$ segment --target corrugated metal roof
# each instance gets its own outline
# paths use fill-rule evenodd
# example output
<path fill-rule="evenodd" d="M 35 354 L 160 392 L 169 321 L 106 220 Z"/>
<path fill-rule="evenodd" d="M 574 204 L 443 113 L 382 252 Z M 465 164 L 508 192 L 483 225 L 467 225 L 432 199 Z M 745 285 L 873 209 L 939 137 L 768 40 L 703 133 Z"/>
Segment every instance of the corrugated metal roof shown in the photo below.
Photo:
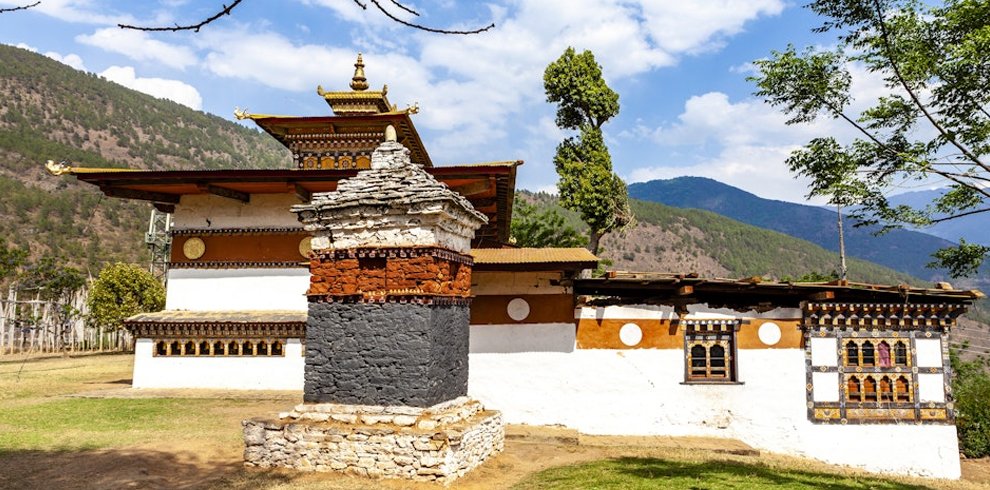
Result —
<path fill-rule="evenodd" d="M 587 263 L 592 267 L 600 260 L 585 248 L 499 248 L 497 249 L 473 249 L 471 252 L 474 257 L 476 264 L 506 264 L 549 263 Z"/>
<path fill-rule="evenodd" d="M 164 310 L 158 312 L 137 314 L 126 319 L 125 323 L 210 323 L 305 323 L 307 319 L 307 310 L 264 310 L 242 311 L 199 311 L 177 310 Z"/>

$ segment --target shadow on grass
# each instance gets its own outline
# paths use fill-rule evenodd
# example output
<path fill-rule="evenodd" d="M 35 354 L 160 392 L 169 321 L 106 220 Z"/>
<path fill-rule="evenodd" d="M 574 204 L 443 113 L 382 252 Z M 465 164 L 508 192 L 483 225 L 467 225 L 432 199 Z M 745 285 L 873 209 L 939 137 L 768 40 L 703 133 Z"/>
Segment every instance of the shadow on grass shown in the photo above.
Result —
<path fill-rule="evenodd" d="M 30 490 L 117 488 L 156 488 L 181 489 L 226 487 L 231 488 L 254 488 L 291 483 L 295 474 L 273 472 L 250 474 L 239 463 L 212 464 L 201 462 L 192 451 L 179 453 L 134 449 L 113 449 L 90 451 L 0 451 L 0 488 Z"/>
<path fill-rule="evenodd" d="M 924 490 L 930 488 L 885 480 L 880 477 L 841 475 L 809 471 L 768 467 L 763 465 L 729 461 L 686 462 L 647 458 L 624 457 L 545 470 L 524 480 L 516 488 L 611 488 L 634 489 L 658 488 L 673 489 L 749 489 L 772 488 L 853 490 Z"/>
<path fill-rule="evenodd" d="M 55 353 L 15 354 L 8 354 L 0 355 L 0 365 L 20 364 L 31 363 L 61 359 L 73 359 L 93 357 L 130 355 L 134 352 L 112 351 L 98 352 L 82 352 L 81 351 L 67 354 Z"/>

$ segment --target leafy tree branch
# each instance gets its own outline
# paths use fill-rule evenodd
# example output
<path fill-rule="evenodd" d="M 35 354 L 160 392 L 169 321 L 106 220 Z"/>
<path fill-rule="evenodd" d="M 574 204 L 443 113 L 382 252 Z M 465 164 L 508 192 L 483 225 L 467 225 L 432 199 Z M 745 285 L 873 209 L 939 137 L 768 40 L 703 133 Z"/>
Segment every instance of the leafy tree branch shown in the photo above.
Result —
<path fill-rule="evenodd" d="M 749 79 L 757 84 L 756 94 L 789 115 L 788 124 L 810 123 L 823 115 L 843 121 L 861 135 L 848 144 L 841 144 L 832 136 L 819 136 L 791 154 L 786 163 L 794 173 L 811 178 L 810 196 L 825 196 L 833 202 L 856 207 L 852 216 L 862 224 L 879 224 L 885 230 L 903 226 L 924 226 L 990 211 L 990 166 L 985 159 L 990 151 L 990 19 L 985 15 L 990 6 L 986 0 L 948 0 L 938 5 L 907 0 L 814 0 L 808 7 L 824 19 L 816 33 L 838 33 L 839 45 L 831 49 L 809 48 L 800 53 L 792 46 L 771 53 L 770 58 L 755 62 L 760 73 Z M 847 66 L 861 62 L 870 72 L 880 75 L 890 92 L 855 117 L 846 113 L 853 102 L 852 79 Z M 922 209 L 891 205 L 886 198 L 904 179 L 931 183 L 935 178 L 950 183 L 947 191 Z M 974 274 L 988 254 L 979 247 L 961 245 L 940 252 L 932 265 L 947 269 L 953 276 Z"/>

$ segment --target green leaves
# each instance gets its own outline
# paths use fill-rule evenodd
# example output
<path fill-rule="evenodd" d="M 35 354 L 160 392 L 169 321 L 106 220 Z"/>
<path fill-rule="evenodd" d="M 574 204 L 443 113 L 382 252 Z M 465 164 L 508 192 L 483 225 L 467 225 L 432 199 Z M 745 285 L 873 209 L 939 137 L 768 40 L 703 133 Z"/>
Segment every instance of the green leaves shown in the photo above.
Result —
<path fill-rule="evenodd" d="M 568 47 L 559 59 L 547 66 L 544 75 L 544 84 L 548 102 L 559 104 L 556 119 L 557 126 L 563 129 L 579 129 L 581 125 L 589 124 L 598 129 L 619 112 L 618 94 L 609 88 L 602 77 L 601 68 L 597 63 L 592 52 L 587 50 L 577 55 L 572 47 Z"/>
<path fill-rule="evenodd" d="M 582 218 L 590 227 L 589 249 L 596 254 L 601 235 L 626 225 L 632 218 L 625 183 L 613 172 L 611 158 L 601 130 L 602 125 L 619 112 L 618 94 L 609 88 L 602 77 L 601 69 L 590 50 L 577 54 L 569 46 L 560 58 L 548 66 L 544 75 L 544 84 L 548 102 L 558 103 L 556 122 L 559 128 L 580 130 L 579 136 L 565 139 L 558 147 L 553 161 L 559 177 L 558 186 L 561 204 L 568 209 L 580 212 Z"/>
<path fill-rule="evenodd" d="M 750 78 L 759 89 L 754 93 L 789 116 L 788 124 L 809 123 L 823 116 L 844 121 L 856 131 L 858 138 L 842 143 L 824 134 L 793 153 L 787 162 L 793 172 L 811 179 L 810 195 L 829 197 L 832 202 L 856 207 L 855 216 L 863 224 L 879 224 L 885 230 L 906 225 L 923 226 L 958 217 L 990 210 L 990 62 L 990 0 L 949 0 L 940 5 L 910 0 L 814 0 L 808 7 L 824 19 L 818 31 L 838 34 L 839 45 L 831 49 L 807 48 L 802 52 L 791 46 L 755 63 L 760 73 Z M 889 92 L 857 115 L 848 113 L 853 101 L 848 67 L 857 64 L 883 80 Z M 910 181 L 951 187 L 949 192 L 930 205 L 919 209 L 890 206 L 885 197 Z M 947 267 L 953 276 L 975 274 L 990 248 L 963 243 L 938 255 L 932 266 Z"/>
<path fill-rule="evenodd" d="M 6 240 L 0 236 L 0 281 L 1 281 L 17 272 L 18 268 L 24 263 L 28 255 L 28 250 L 18 247 L 8 247 Z"/>
<path fill-rule="evenodd" d="M 165 287 L 145 269 L 132 264 L 116 263 L 104 268 L 91 286 L 87 300 L 89 311 L 89 320 L 92 324 L 113 329 L 121 326 L 124 319 L 138 313 L 158 311 L 165 307 Z"/>
<path fill-rule="evenodd" d="M 520 247 L 544 248 L 551 247 L 581 247 L 586 245 L 587 240 L 572 227 L 566 224 L 565 219 L 555 209 L 549 208 L 541 211 L 535 206 L 524 201 L 517 196 L 514 202 L 513 218 L 511 224 L 511 235 L 514 244 Z"/>
<path fill-rule="evenodd" d="M 579 212 L 583 221 L 588 224 L 592 235 L 592 246 L 597 245 L 596 241 L 600 236 L 624 226 L 632 220 L 632 214 L 629 208 L 626 185 L 612 170 L 611 159 L 604 141 L 601 131 L 588 125 L 583 125 L 579 137 L 567 139 L 559 145 L 553 161 L 559 176 L 558 186 L 561 204 L 566 208 Z"/>
<path fill-rule="evenodd" d="M 958 246 L 939 250 L 932 256 L 936 259 L 928 266 L 948 269 L 952 277 L 963 277 L 970 276 L 976 273 L 988 253 L 990 253 L 990 247 L 968 243 L 962 238 Z"/>
<path fill-rule="evenodd" d="M 761 74 L 747 78 L 754 83 L 760 88 L 755 94 L 764 98 L 770 105 L 782 107 L 783 112 L 791 116 L 787 123 L 792 124 L 814 121 L 822 112 L 836 118 L 850 101 L 849 90 L 852 78 L 845 67 L 844 58 L 840 52 L 816 51 L 811 48 L 806 49 L 803 55 L 799 55 L 793 46 L 789 45 L 784 52 L 772 51 L 771 58 L 754 61 Z"/>

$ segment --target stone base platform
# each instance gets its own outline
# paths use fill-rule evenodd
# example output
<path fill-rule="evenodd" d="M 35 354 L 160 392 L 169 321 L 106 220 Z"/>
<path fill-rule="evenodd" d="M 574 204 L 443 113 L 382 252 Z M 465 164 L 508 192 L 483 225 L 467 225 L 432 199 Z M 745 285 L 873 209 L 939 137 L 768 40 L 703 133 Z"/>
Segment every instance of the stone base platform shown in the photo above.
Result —
<path fill-rule="evenodd" d="M 500 412 L 487 410 L 477 401 L 461 397 L 428 408 L 329 404 L 303 404 L 275 419 L 257 418 L 243 421 L 245 445 L 245 465 L 264 468 L 283 467 L 309 471 L 331 471 L 376 478 L 395 478 L 448 483 L 470 471 L 491 456 L 502 451 L 504 444 L 504 423 Z"/>

